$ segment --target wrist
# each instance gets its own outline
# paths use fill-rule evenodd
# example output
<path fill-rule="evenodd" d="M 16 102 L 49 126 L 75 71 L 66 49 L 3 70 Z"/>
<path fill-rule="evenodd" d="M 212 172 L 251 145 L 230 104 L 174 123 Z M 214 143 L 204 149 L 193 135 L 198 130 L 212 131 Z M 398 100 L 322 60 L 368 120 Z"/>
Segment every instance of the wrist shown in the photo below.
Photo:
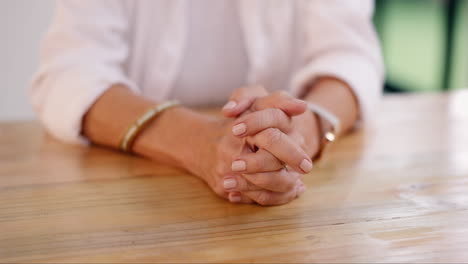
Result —
<path fill-rule="evenodd" d="M 359 116 L 359 104 L 353 89 L 345 82 L 336 78 L 323 76 L 325 77 L 318 78 L 314 83 L 309 86 L 307 94 L 304 96 L 304 100 L 317 105 L 325 109 L 336 117 L 340 123 L 340 134 L 344 134 L 351 128 L 352 128 Z"/>
<path fill-rule="evenodd" d="M 154 120 L 148 126 L 136 139 L 133 148 L 134 152 L 162 163 L 185 169 L 191 171 L 194 167 L 194 161 L 203 149 L 203 143 L 207 134 L 207 126 L 210 122 L 210 117 L 195 112 L 189 109 L 182 107 L 175 107 L 163 112 Z"/>
<path fill-rule="evenodd" d="M 320 122 L 318 116 L 314 113 L 310 111 L 306 111 L 305 113 L 300 116 L 304 119 L 299 123 L 301 124 L 300 129 L 301 134 L 304 139 L 303 148 L 308 155 L 312 158 L 315 156 L 320 148 L 321 141 Z"/>
<path fill-rule="evenodd" d="M 206 115 L 201 118 L 198 122 L 198 129 L 196 130 L 188 131 L 191 135 L 191 139 L 188 145 L 190 149 L 187 154 L 187 159 L 183 162 L 186 164 L 187 170 L 203 179 L 203 180 L 207 181 L 206 176 L 210 174 L 209 171 L 215 166 L 212 162 L 216 159 L 215 156 L 217 152 L 217 145 L 222 135 L 222 121 L 218 118 Z"/>

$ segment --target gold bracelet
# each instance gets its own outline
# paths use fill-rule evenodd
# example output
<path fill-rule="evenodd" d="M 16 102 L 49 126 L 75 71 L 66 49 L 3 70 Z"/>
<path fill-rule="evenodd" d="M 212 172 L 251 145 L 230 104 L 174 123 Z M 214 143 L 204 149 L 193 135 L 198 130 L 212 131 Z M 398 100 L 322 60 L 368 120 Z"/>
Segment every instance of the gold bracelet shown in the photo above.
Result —
<path fill-rule="evenodd" d="M 149 123 L 153 119 L 162 112 L 167 109 L 175 106 L 179 105 L 179 101 L 173 100 L 172 101 L 168 101 L 160 104 L 152 108 L 147 111 L 132 124 L 126 131 L 119 145 L 119 149 L 125 152 L 130 152 L 131 147 L 134 141 L 137 136 Z"/>

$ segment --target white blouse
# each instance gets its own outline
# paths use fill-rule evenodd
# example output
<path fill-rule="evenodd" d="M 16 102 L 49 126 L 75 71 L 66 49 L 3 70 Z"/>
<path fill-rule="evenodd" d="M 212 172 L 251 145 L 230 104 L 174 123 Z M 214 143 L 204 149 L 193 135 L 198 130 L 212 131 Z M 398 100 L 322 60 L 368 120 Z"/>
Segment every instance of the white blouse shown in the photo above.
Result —
<path fill-rule="evenodd" d="M 182 63 L 171 91 L 170 98 L 179 100 L 182 104 L 191 106 L 204 105 L 222 105 L 236 88 L 242 87 L 246 83 L 248 63 L 245 45 L 242 38 L 242 34 L 236 1 L 228 0 L 198 0 L 189 2 L 187 42 L 183 54 Z M 194 96 L 189 91 L 196 88 L 197 93 L 204 96 Z"/>
<path fill-rule="evenodd" d="M 102 93 L 112 85 L 118 83 L 125 84 L 135 92 L 157 101 L 176 98 L 189 105 L 217 104 L 227 99 L 231 91 L 240 85 L 262 84 L 270 90 L 285 89 L 296 95 L 300 93 L 305 84 L 322 75 L 334 76 L 348 83 L 354 91 L 360 103 L 361 117 L 368 119 L 380 97 L 383 78 L 383 67 L 378 42 L 371 21 L 374 3 L 370 0 L 300 0 L 278 1 L 260 0 L 216 1 L 164 0 L 103 0 L 97 1 L 63 0 L 57 2 L 54 20 L 42 43 L 40 67 L 33 80 L 30 92 L 31 101 L 40 120 L 52 135 L 67 142 L 83 142 L 80 136 L 82 119 L 89 108 Z"/>

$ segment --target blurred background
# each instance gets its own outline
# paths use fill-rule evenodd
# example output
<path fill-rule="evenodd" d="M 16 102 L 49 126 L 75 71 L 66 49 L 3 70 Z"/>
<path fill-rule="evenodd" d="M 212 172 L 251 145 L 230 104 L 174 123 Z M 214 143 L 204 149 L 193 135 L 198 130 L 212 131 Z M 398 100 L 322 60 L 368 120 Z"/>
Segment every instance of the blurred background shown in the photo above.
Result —
<path fill-rule="evenodd" d="M 450 90 L 468 87 L 468 0 L 376 0 L 376 10 L 374 20 L 378 32 L 381 39 L 387 72 L 387 78 L 385 88 L 386 93 L 419 92 L 429 92 Z M 2 36 L 0 43 L 0 78 L 2 85 L 0 99 L 0 121 L 33 119 L 34 115 L 27 99 L 27 89 L 32 75 L 38 65 L 38 49 L 40 40 L 50 22 L 54 6 L 54 0 L 0 0 L 0 25 Z"/>
<path fill-rule="evenodd" d="M 385 59 L 387 79 L 385 90 L 389 92 L 435 91 L 455 89 L 468 86 L 468 0 L 375 0 L 376 6 L 374 21 L 381 40 Z"/>

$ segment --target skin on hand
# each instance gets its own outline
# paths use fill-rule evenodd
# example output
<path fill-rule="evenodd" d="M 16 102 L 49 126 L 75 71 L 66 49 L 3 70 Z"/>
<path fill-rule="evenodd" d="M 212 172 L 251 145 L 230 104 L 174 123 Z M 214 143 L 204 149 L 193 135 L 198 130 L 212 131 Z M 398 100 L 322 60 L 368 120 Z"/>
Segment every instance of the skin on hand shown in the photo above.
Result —
<path fill-rule="evenodd" d="M 241 138 L 245 138 L 250 145 L 255 145 L 260 148 L 255 152 L 243 152 L 232 164 L 232 171 L 242 173 L 242 177 L 247 180 L 246 184 L 239 193 L 231 190 L 229 196 L 244 194 L 263 205 L 262 200 L 275 200 L 276 192 L 284 192 L 287 202 L 296 197 L 287 196 L 287 190 L 297 185 L 301 193 L 306 188 L 300 179 L 303 172 L 309 172 L 312 166 L 302 167 L 300 162 L 295 168 L 298 172 L 292 171 L 289 165 L 289 171 L 285 169 L 284 163 L 293 164 L 298 160 L 302 161 L 311 155 L 304 153 L 305 143 L 312 153 L 318 146 L 318 140 L 310 145 L 311 140 L 304 140 L 302 135 L 309 135 L 318 134 L 313 128 L 316 121 L 313 114 L 305 111 L 305 103 L 282 92 L 269 95 L 263 88 L 258 87 L 242 88 L 237 90 L 222 111 L 228 116 L 237 116 L 242 109 L 244 114 L 235 121 L 232 130 L 233 135 Z M 235 126 L 240 124 L 246 126 L 242 121 L 252 124 L 250 131 L 240 129 L 241 134 Z M 250 190 L 256 186 L 260 186 L 272 192 L 261 192 Z M 304 128 L 312 128 L 305 131 L 297 129 L 298 124 L 308 124 Z M 234 104 L 234 108 L 229 108 L 229 103 L 237 101 L 241 104 Z M 293 119 L 285 113 L 296 115 Z M 224 180 L 230 180 L 233 176 L 227 176 Z M 281 133 L 279 136 L 271 133 Z M 297 146 L 298 141 L 302 144 Z"/>
<path fill-rule="evenodd" d="M 232 202 L 247 203 L 257 203 L 263 205 L 277 205 L 286 203 L 294 199 L 303 192 L 305 188 L 301 180 L 301 175 L 293 171 L 289 172 L 282 167 L 278 171 L 263 172 L 259 170 L 249 178 L 244 177 L 239 173 L 232 171 L 232 158 L 244 154 L 253 154 L 252 150 L 245 140 L 232 135 L 231 130 L 233 120 L 221 120 L 212 124 L 212 129 L 210 130 L 214 132 L 210 137 L 215 140 L 204 148 L 207 150 L 199 164 L 196 174 L 201 175 L 215 193 L 224 198 L 228 199 Z M 262 154 L 275 163 L 280 163 L 271 154 L 266 151 Z"/>
<path fill-rule="evenodd" d="M 254 137 L 264 131 L 274 128 L 289 136 L 304 149 L 309 156 L 313 158 L 319 147 L 319 141 L 318 121 L 315 115 L 309 111 L 304 112 L 306 106 L 304 102 L 299 104 L 297 99 L 293 98 L 284 92 L 274 93 L 268 96 L 262 87 L 252 87 L 237 90 L 223 109 L 225 117 L 239 117 L 242 113 L 246 113 L 233 123 L 232 131 L 233 135 L 243 138 Z M 358 117 L 358 103 L 353 91 L 346 83 L 333 77 L 324 76 L 316 79 L 307 86 L 304 92 L 305 100 L 321 105 L 337 116 L 340 120 L 343 134 L 350 130 Z M 263 159 L 254 153 L 241 156 L 233 162 L 233 169 L 243 172 L 243 176 L 247 179 L 249 174 L 257 169 L 258 164 L 273 170 L 278 164 L 270 160 Z M 271 164 L 269 168 L 263 164 Z"/>
<path fill-rule="evenodd" d="M 263 86 L 256 85 L 256 86 L 241 87 L 235 90 L 226 104 L 222 109 L 223 113 L 226 117 L 234 118 L 239 116 L 249 110 L 254 111 L 266 108 L 277 108 L 284 111 L 289 116 L 294 116 L 305 112 L 307 107 L 305 102 L 299 99 L 294 98 L 284 91 L 275 92 L 270 95 Z M 257 102 L 255 101 L 259 98 L 263 98 L 264 100 Z"/>
<path fill-rule="evenodd" d="M 236 120 L 232 128 L 232 133 L 236 136 L 247 139 L 250 144 L 267 151 L 299 173 L 308 173 L 312 168 L 311 154 L 303 150 L 308 148 L 309 152 L 313 152 L 313 148 L 318 148 L 318 137 L 313 136 L 318 134 L 315 118 L 313 114 L 306 110 L 306 104 L 301 100 L 292 97 L 288 94 L 284 92 L 275 92 L 270 95 L 265 91 L 263 87 L 255 86 L 257 87 L 243 88 L 239 89 L 233 93 L 227 105 L 231 102 L 238 102 L 234 108 L 223 107 L 223 113 L 227 116 L 237 116 L 242 110 L 245 114 Z M 299 133 L 308 128 L 311 128 L 308 134 Z M 317 142 L 312 142 L 309 138 L 316 138 Z M 308 138 L 304 138 L 305 134 Z"/>

